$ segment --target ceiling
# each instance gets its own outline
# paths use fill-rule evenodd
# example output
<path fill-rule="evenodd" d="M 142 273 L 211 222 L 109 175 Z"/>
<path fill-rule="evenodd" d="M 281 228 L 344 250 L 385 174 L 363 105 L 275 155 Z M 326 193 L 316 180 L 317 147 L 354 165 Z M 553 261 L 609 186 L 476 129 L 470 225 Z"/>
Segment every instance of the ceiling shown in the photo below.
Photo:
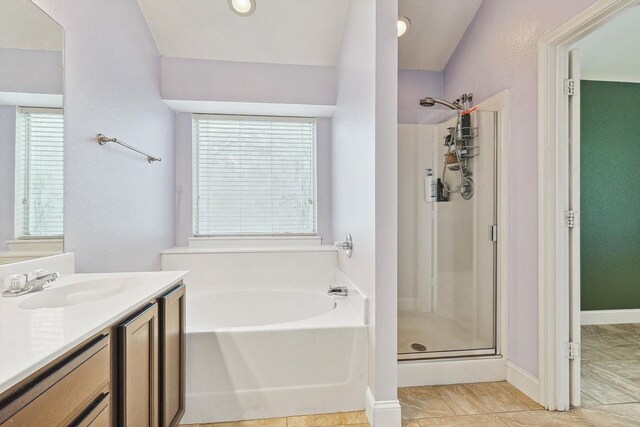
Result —
<path fill-rule="evenodd" d="M 349 0 L 257 0 L 256 11 L 248 17 L 238 16 L 230 9 L 226 0 L 138 0 L 146 20 L 162 55 L 174 57 L 283 64 L 335 66 L 339 56 L 341 39 Z M 482 0 L 399 0 L 399 15 L 408 17 L 411 21 L 411 28 L 399 41 L 399 68 L 406 69 L 442 71 L 481 4 Z"/>
<path fill-rule="evenodd" d="M 333 66 L 337 65 L 343 28 L 348 6 L 348 0 L 257 0 L 256 10 L 252 15 L 245 17 L 236 15 L 230 8 L 226 0 L 138 0 L 161 55 L 175 57 L 235 61 L 287 64 Z"/>
<path fill-rule="evenodd" d="M 612 20 L 580 41 L 574 47 L 580 48 L 581 78 L 588 80 L 615 81 L 640 83 L 640 6 L 635 6 Z"/>
<path fill-rule="evenodd" d="M 475 15 L 483 0 L 399 0 L 399 16 L 406 16 L 412 24 L 405 35 L 399 38 L 399 69 L 442 71 L 447 63 Z"/>
<path fill-rule="evenodd" d="M 64 42 L 64 33 L 61 26 L 29 0 L 0 0 L 0 48 L 29 49 L 35 50 L 62 51 Z"/>

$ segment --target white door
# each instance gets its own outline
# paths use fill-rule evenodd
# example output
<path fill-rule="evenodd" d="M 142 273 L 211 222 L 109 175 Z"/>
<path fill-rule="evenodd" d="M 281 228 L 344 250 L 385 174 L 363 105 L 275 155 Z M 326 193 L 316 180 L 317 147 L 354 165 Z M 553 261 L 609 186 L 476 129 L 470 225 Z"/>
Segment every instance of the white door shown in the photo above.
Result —
<path fill-rule="evenodd" d="M 569 341 L 574 344 L 572 353 L 574 358 L 569 360 L 570 396 L 570 402 L 572 406 L 580 406 L 581 389 L 580 376 L 580 337 L 581 333 L 580 308 L 580 229 L 579 225 L 580 201 L 580 53 L 578 49 L 574 49 L 569 52 L 569 82 L 573 85 L 573 89 L 569 91 L 569 184 L 569 213 L 573 213 L 573 219 L 568 221 L 569 229 L 569 299 L 570 303 L 569 334 Z"/>

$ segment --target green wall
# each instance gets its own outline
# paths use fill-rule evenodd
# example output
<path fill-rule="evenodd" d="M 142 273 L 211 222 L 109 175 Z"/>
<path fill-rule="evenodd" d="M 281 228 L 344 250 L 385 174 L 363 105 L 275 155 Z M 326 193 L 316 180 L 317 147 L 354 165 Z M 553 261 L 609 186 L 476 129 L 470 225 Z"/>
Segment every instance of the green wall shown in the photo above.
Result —
<path fill-rule="evenodd" d="M 581 310 L 595 310 L 640 308 L 640 84 L 596 81 L 581 81 L 581 306 Z"/>

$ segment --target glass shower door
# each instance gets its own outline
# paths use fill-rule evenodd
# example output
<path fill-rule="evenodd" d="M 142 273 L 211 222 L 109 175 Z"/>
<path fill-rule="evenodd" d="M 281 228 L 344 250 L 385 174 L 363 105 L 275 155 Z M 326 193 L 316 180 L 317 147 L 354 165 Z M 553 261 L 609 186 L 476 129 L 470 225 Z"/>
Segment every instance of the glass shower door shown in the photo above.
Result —
<path fill-rule="evenodd" d="M 417 229 L 420 241 L 415 247 L 429 247 L 416 256 L 414 305 L 399 308 L 399 359 L 414 359 L 496 354 L 496 244 L 495 240 L 496 210 L 496 164 L 497 112 L 477 111 L 470 114 L 473 137 L 460 142 L 455 146 L 463 155 L 456 157 L 445 143 L 450 127 L 455 126 L 455 120 L 436 126 L 430 154 L 431 161 L 427 169 L 432 169 L 433 180 L 440 189 L 439 201 L 429 202 L 425 197 L 418 209 Z M 466 184 L 461 191 L 456 191 L 463 180 Z M 445 166 L 444 187 L 440 184 Z"/>

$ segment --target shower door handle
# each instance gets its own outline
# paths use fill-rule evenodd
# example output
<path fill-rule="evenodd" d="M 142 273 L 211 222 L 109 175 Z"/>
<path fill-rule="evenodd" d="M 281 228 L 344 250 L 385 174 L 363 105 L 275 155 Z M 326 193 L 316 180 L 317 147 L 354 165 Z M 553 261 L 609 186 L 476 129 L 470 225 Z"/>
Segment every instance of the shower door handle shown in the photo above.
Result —
<path fill-rule="evenodd" d="M 489 227 L 490 229 L 490 237 L 492 242 L 497 242 L 498 236 L 498 229 L 497 225 L 494 224 Z"/>

